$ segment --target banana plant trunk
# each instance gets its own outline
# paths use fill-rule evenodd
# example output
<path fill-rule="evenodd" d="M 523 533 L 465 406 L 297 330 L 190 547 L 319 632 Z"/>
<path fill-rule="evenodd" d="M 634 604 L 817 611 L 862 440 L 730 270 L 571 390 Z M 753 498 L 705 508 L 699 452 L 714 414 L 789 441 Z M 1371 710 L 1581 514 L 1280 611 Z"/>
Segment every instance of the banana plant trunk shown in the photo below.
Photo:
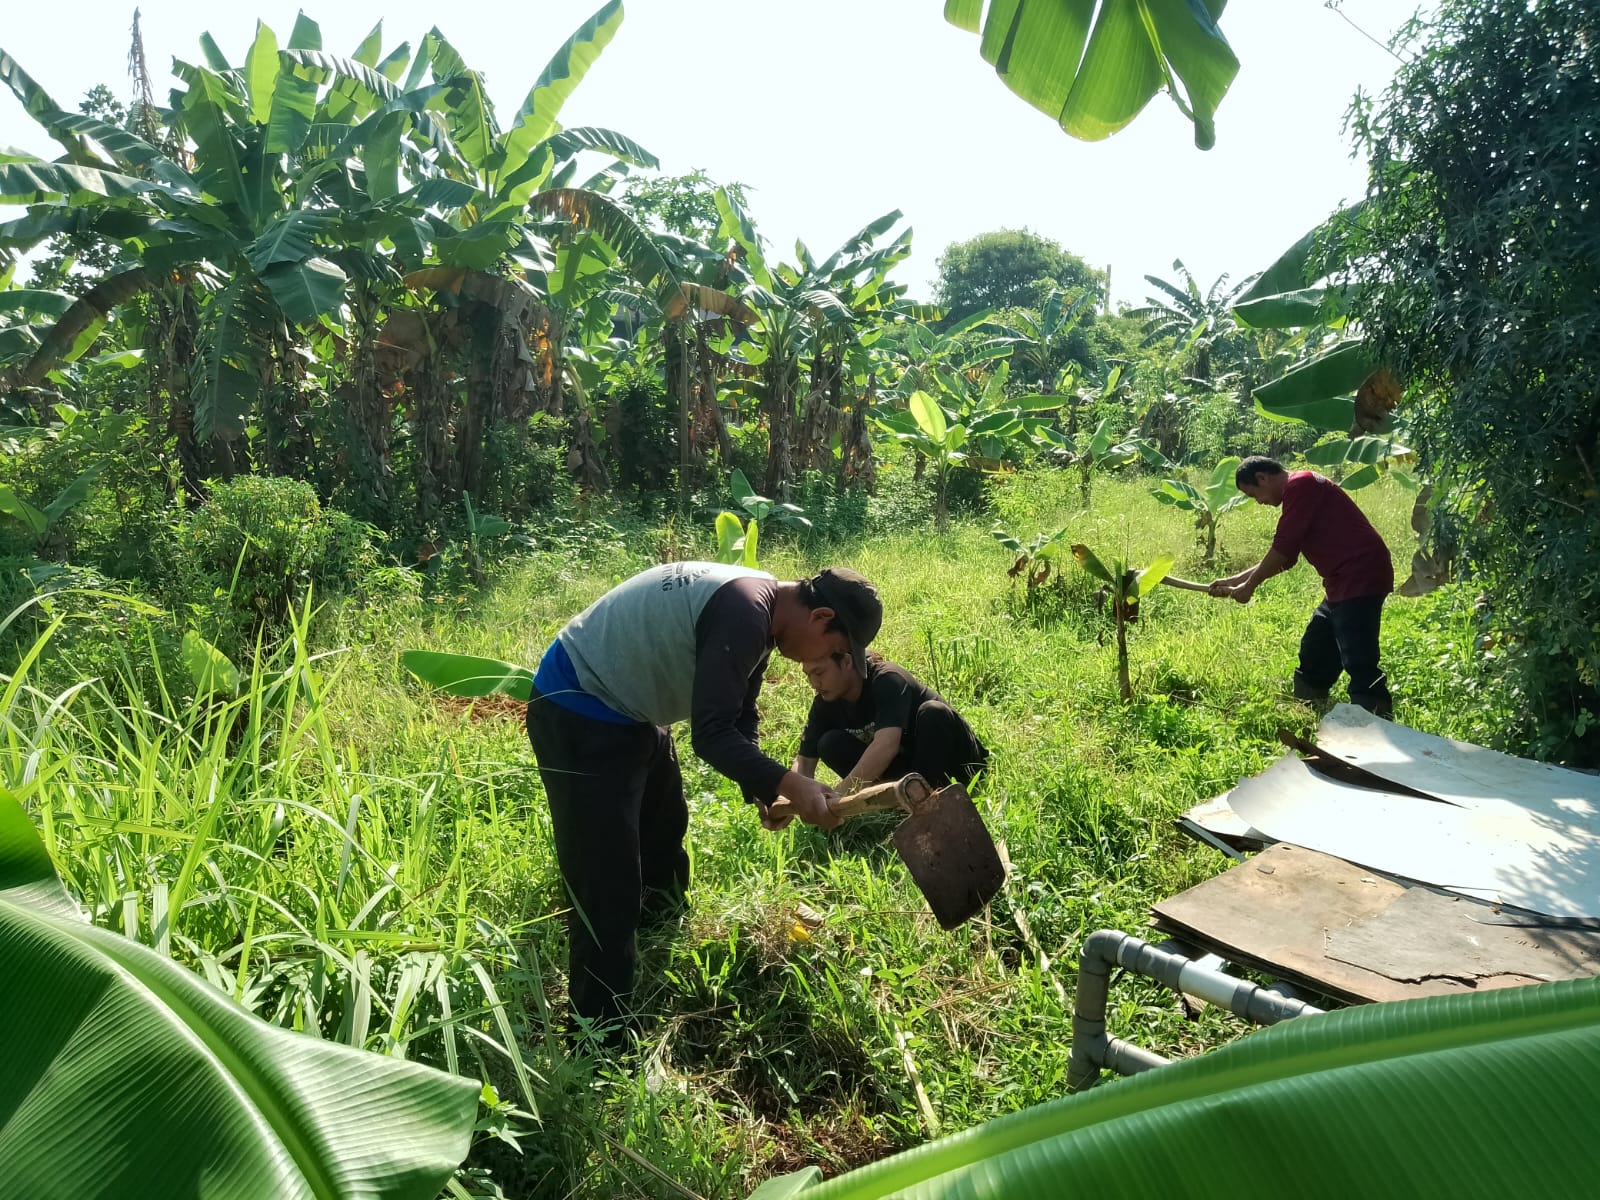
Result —
<path fill-rule="evenodd" d="M 688 317 L 679 317 L 674 322 L 674 339 L 678 352 L 677 370 L 675 374 L 678 406 L 678 440 L 679 460 L 678 469 L 679 513 L 686 516 L 689 508 L 692 457 L 691 430 L 691 392 L 692 382 L 691 343 L 688 334 Z"/>
<path fill-rule="evenodd" d="M 286 327 L 280 325 L 271 339 L 272 378 L 262 389 L 262 463 L 270 474 L 285 476 L 301 473 L 316 460 L 306 429 L 305 416 L 305 397 L 302 387 L 303 371 Z"/>
<path fill-rule="evenodd" d="M 186 283 L 157 289 L 154 294 L 156 319 L 147 325 L 147 360 L 154 365 L 149 374 L 153 394 L 151 404 L 152 416 L 164 406 L 167 435 L 172 438 L 178 461 L 181 492 L 187 504 L 197 504 L 205 498 L 202 452 L 194 436 L 192 388 L 198 314 L 194 293 Z"/>
<path fill-rule="evenodd" d="M 352 445 L 356 451 L 355 470 L 359 481 L 368 491 L 368 503 L 379 524 L 387 525 L 393 483 L 389 452 L 389 405 L 379 386 L 376 358 L 378 304 L 368 283 L 362 281 L 352 290 L 352 311 L 356 335 L 351 365 L 351 388 L 347 410 Z"/>
<path fill-rule="evenodd" d="M 704 322 L 696 325 L 696 344 L 697 402 L 701 419 L 696 423 L 699 428 L 709 427 L 715 440 L 720 462 L 727 468 L 731 467 L 735 450 L 719 403 L 715 366 L 706 338 L 706 328 Z M 697 447 L 703 443 L 697 439 Z"/>
<path fill-rule="evenodd" d="M 875 402 L 875 375 L 869 375 L 865 392 L 856 398 L 845 420 L 838 466 L 838 479 L 841 487 L 860 485 L 870 492 L 875 489 L 876 472 L 867 414 Z"/>
<path fill-rule="evenodd" d="M 498 339 L 499 314 L 488 305 L 475 305 L 471 320 L 471 334 L 465 400 L 457 427 L 456 447 L 457 473 L 464 494 L 481 501 L 483 482 L 481 476 L 486 409 L 492 402 L 492 376 L 495 345 Z"/>
<path fill-rule="evenodd" d="M 1118 680 L 1122 700 L 1127 704 L 1133 700 L 1126 635 L 1126 601 L 1123 595 L 1119 594 L 1113 597 L 1113 606 L 1118 656 Z M 1125 580 L 1115 591 L 1125 591 L 1127 585 Z"/>
<path fill-rule="evenodd" d="M 457 319 L 454 310 L 445 310 L 434 316 L 439 328 L 427 331 L 426 350 L 413 370 L 407 372 L 406 389 L 411 399 L 413 435 L 417 444 L 417 465 L 416 500 L 419 525 L 425 530 L 438 521 L 446 505 L 454 504 L 459 497 L 459 487 L 453 474 L 448 431 L 452 406 L 452 385 L 446 376 L 445 356 L 441 349 L 447 340 L 445 327 Z"/>
<path fill-rule="evenodd" d="M 791 496 L 792 464 L 791 445 L 795 388 L 798 373 L 797 365 L 793 360 L 774 352 L 763 366 L 767 384 L 767 412 L 769 435 L 769 454 L 763 489 L 766 495 L 787 502 Z"/>

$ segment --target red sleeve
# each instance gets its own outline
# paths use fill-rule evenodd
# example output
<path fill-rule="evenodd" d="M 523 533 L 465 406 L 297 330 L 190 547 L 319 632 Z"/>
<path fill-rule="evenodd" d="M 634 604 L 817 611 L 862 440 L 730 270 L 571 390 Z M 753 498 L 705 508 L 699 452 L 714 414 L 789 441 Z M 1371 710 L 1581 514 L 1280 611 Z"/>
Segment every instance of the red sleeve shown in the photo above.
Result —
<path fill-rule="evenodd" d="M 1292 474 L 1285 487 L 1281 514 L 1276 529 L 1271 548 L 1279 553 L 1292 566 L 1299 558 L 1303 541 L 1314 518 L 1318 498 L 1314 483 L 1309 475 L 1297 478 Z"/>

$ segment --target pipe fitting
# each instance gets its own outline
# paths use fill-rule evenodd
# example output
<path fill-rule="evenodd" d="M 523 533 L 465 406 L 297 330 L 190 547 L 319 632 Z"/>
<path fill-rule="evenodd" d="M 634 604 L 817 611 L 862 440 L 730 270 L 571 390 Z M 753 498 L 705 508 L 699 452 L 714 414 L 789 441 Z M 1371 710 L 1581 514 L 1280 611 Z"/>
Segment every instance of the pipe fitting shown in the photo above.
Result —
<path fill-rule="evenodd" d="M 1130 1074 L 1166 1064 L 1168 1059 L 1106 1034 L 1106 1016 L 1112 967 L 1119 967 L 1152 979 L 1172 990 L 1199 997 L 1256 1024 L 1268 1025 L 1299 1016 L 1320 1014 L 1322 1010 L 1300 1000 L 1230 976 L 1119 930 L 1101 929 L 1087 937 L 1081 953 L 1068 1072 L 1068 1092 L 1079 1091 L 1096 1081 L 1102 1068 Z"/>

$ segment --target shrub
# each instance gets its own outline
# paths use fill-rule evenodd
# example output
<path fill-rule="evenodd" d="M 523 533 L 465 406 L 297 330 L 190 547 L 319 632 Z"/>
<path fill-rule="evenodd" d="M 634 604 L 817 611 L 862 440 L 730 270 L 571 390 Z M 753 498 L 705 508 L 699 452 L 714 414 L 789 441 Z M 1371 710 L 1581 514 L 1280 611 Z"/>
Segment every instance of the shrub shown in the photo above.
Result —
<path fill-rule="evenodd" d="M 670 490 L 674 485 L 679 455 L 676 406 L 668 396 L 661 378 L 655 371 L 637 367 L 630 367 L 617 371 L 611 393 L 615 419 L 607 423 L 611 432 L 616 483 L 619 489 L 637 494 Z"/>
<path fill-rule="evenodd" d="M 297 480 L 266 476 L 244 476 L 213 486 L 205 504 L 173 521 L 167 543 L 161 548 L 163 585 L 174 608 L 195 618 L 205 613 L 213 619 L 203 632 L 230 656 L 245 648 L 257 630 L 279 626 L 286 618 L 291 605 L 300 602 L 310 584 L 323 596 L 357 591 L 366 573 L 379 564 L 375 529 L 338 510 L 323 508 L 310 484 Z"/>
<path fill-rule="evenodd" d="M 728 430 L 733 447 L 733 460 L 726 465 L 729 473 L 736 468 L 744 472 L 747 478 L 759 485 L 765 475 L 769 446 L 768 431 L 764 425 L 755 421 L 749 421 L 741 425 L 729 425 Z"/>
<path fill-rule="evenodd" d="M 565 422 L 547 413 L 535 413 L 521 426 L 497 425 L 486 434 L 484 510 L 517 522 L 526 520 L 533 512 L 570 507 L 576 497 L 576 484 L 566 466 L 563 444 L 566 432 Z"/>

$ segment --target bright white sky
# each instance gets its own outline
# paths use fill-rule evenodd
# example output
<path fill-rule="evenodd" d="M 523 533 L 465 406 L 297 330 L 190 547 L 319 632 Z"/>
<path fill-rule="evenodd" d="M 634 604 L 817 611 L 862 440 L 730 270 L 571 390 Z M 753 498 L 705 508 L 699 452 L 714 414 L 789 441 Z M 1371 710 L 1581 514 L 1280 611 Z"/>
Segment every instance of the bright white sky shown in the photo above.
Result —
<path fill-rule="evenodd" d="M 1206 153 L 1193 148 L 1191 128 L 1168 98 L 1159 94 L 1132 126 L 1103 143 L 1078 143 L 1009 92 L 979 56 L 977 38 L 944 23 L 936 0 L 631 0 L 618 34 L 563 111 L 564 123 L 610 126 L 648 147 L 671 174 L 701 168 L 718 181 L 740 180 L 751 188 L 751 216 L 786 259 L 796 236 L 824 255 L 874 217 L 899 207 L 915 230 L 914 255 L 899 271 L 916 293 L 930 293 L 938 256 L 949 243 L 989 229 L 1026 226 L 1112 273 L 1113 301 L 1142 302 L 1146 272 L 1172 278 L 1171 261 L 1180 257 L 1205 286 L 1224 271 L 1236 279 L 1262 268 L 1318 220 L 1364 190 L 1364 167 L 1351 159 L 1341 120 L 1355 89 L 1382 90 L 1396 62 L 1319 0 L 1233 0 L 1220 22 L 1243 66 L 1217 116 L 1217 147 Z M 381 15 L 387 51 L 401 39 L 415 45 L 435 23 L 480 73 L 504 119 L 512 115 L 553 52 L 602 0 L 441 4 L 436 0 L 314 0 L 306 11 L 321 24 L 326 51 L 349 54 Z M 96 82 L 130 96 L 126 59 L 133 5 L 123 0 L 47 4 L 8 0 L 0 46 L 69 111 Z M 162 103 L 172 56 L 200 62 L 198 35 L 208 29 L 229 56 L 241 62 L 260 16 L 286 41 L 299 6 L 279 0 L 143 0 L 143 35 Z M 59 152 L 8 91 L 0 90 L 0 145 L 53 157 Z M 1343 0 L 1343 13 L 1384 41 L 1413 7 L 1411 0 Z"/>

